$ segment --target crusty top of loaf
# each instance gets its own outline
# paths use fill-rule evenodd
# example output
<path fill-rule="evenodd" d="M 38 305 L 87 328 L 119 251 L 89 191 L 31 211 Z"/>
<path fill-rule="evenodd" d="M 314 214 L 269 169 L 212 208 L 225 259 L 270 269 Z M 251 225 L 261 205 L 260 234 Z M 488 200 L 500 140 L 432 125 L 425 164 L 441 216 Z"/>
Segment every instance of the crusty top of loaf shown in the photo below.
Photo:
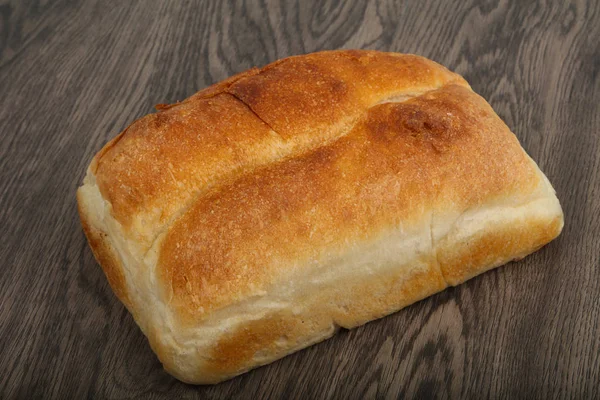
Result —
<path fill-rule="evenodd" d="M 434 226 L 436 215 L 460 214 L 469 208 L 498 203 L 519 205 L 527 201 L 539 190 L 540 180 L 536 168 L 521 149 L 517 140 L 484 100 L 467 88 L 457 85 L 449 85 L 401 103 L 383 103 L 369 109 L 348 134 L 329 144 L 297 157 L 275 163 L 208 190 L 170 228 L 160 245 L 158 272 L 164 288 L 163 298 L 169 299 L 175 309 L 192 321 L 239 300 L 266 293 L 273 284 L 285 284 L 286 277 L 309 275 L 297 269 L 328 265 L 326 261 L 394 230 L 410 230 L 426 221 Z M 492 253 L 495 249 L 480 249 Z"/>
<path fill-rule="evenodd" d="M 516 138 L 482 98 L 471 91 L 465 80 L 435 63 L 417 56 L 367 51 L 334 51 L 294 57 L 242 73 L 174 105 L 160 107 L 161 111 L 136 121 L 97 155 L 91 167 L 103 198 L 111 205 L 111 214 L 122 227 L 126 239 L 139 245 L 140 256 L 155 256 L 155 270 L 161 293 L 157 293 L 185 321 L 197 321 L 224 307 L 268 291 L 271 285 L 303 272 L 297 269 L 327 265 L 326 260 L 393 230 L 410 230 L 428 220 L 433 227 L 436 215 L 460 215 L 465 210 L 495 201 L 520 204 L 535 195 L 541 184 L 537 168 L 522 150 Z"/>
<path fill-rule="evenodd" d="M 368 109 L 381 101 L 407 98 L 453 83 L 469 87 L 462 78 L 430 60 L 418 56 L 362 50 L 323 52 L 283 59 L 260 69 L 254 68 L 201 91 L 180 103 L 168 106 L 159 106 L 160 111 L 137 120 L 97 154 L 92 164 L 92 169 L 103 197 L 112 205 L 112 216 L 120 223 L 127 234 L 139 242 L 141 250 L 147 250 L 160 233 L 210 187 L 249 173 L 266 165 L 312 151 L 347 134 Z"/>

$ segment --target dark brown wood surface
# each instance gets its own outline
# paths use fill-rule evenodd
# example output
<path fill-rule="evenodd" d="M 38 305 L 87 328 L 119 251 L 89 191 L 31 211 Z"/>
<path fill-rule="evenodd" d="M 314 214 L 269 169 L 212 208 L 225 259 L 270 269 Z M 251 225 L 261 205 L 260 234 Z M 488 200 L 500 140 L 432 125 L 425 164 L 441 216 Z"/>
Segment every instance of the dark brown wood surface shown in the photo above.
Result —
<path fill-rule="evenodd" d="M 150 399 L 175 398 L 480 398 L 599 398 L 600 385 L 600 1 L 542 1 L 322 1 L 132 1 L 0 0 L 0 349 L 0 398 L 127 398 Z M 83 236 L 76 211 L 75 192 L 94 153 L 134 119 L 152 111 L 155 104 L 178 101 L 206 86 L 241 71 L 290 55 L 334 48 L 367 48 L 423 54 L 464 75 L 476 92 L 482 94 L 511 128 L 554 185 L 565 211 L 566 225 L 561 237 L 525 260 L 497 269 L 384 318 L 217 386 L 198 387 L 182 384 L 165 373 L 129 314 L 112 293 Z"/>

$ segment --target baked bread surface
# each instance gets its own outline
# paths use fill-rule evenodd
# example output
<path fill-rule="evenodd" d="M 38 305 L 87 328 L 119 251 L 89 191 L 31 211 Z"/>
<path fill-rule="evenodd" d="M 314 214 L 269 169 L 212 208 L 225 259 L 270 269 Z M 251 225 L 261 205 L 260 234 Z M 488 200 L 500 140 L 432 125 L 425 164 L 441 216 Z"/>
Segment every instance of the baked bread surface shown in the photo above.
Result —
<path fill-rule="evenodd" d="M 558 236 L 563 226 L 562 210 L 550 183 L 493 110 L 461 77 L 422 57 L 362 50 L 322 52 L 280 60 L 261 69 L 251 69 L 135 122 L 98 152 L 78 193 L 79 211 L 86 236 L 116 295 L 129 309 L 168 372 L 188 383 L 216 383 L 332 336 L 339 327 L 351 328 L 394 312 L 410 304 L 506 262 L 526 256 Z"/>

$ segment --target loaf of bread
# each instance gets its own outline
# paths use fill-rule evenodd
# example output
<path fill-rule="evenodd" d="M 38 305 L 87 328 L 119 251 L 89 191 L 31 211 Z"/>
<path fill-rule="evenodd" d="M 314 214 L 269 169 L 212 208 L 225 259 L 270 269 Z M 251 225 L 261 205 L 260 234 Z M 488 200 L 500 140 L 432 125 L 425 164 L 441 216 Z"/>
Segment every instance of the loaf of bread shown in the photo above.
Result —
<path fill-rule="evenodd" d="M 237 75 L 201 91 L 178 104 L 157 106 L 159 111 L 136 121 L 97 153 L 77 194 L 82 225 L 91 247 L 115 293 L 132 314 L 167 371 L 182 381 L 199 384 L 220 382 L 332 336 L 339 327 L 352 328 L 388 314 L 485 271 L 530 254 L 559 235 L 563 225 L 563 213 L 551 184 L 494 111 L 460 76 L 431 61 L 418 56 L 370 51 L 329 51 L 288 58 Z"/>

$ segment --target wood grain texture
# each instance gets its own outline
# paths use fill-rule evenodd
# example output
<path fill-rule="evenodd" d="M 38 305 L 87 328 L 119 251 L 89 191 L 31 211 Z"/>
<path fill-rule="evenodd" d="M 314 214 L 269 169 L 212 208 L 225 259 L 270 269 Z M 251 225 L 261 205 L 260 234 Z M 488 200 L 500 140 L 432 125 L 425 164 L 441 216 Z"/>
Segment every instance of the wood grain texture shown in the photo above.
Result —
<path fill-rule="evenodd" d="M 0 270 L 0 398 L 209 398 L 559 398 L 599 398 L 600 376 L 600 107 L 600 5 L 596 0 L 562 1 L 506 1 L 488 0 L 343 2 L 327 0 L 232 1 L 44 1 L 0 0 L 0 258 L 5 263 Z M 511 128 L 554 185 L 565 211 L 566 225 L 560 238 L 527 259 L 488 273 L 396 313 L 217 386 L 196 388 L 179 382 L 165 374 L 140 331 L 112 293 L 83 236 L 76 211 L 75 191 L 94 152 L 133 120 L 151 111 L 154 104 L 178 101 L 212 83 L 253 66 L 259 66 L 289 55 L 336 48 L 367 48 L 415 53 L 431 58 L 464 75 L 476 92 L 482 94 Z"/>

